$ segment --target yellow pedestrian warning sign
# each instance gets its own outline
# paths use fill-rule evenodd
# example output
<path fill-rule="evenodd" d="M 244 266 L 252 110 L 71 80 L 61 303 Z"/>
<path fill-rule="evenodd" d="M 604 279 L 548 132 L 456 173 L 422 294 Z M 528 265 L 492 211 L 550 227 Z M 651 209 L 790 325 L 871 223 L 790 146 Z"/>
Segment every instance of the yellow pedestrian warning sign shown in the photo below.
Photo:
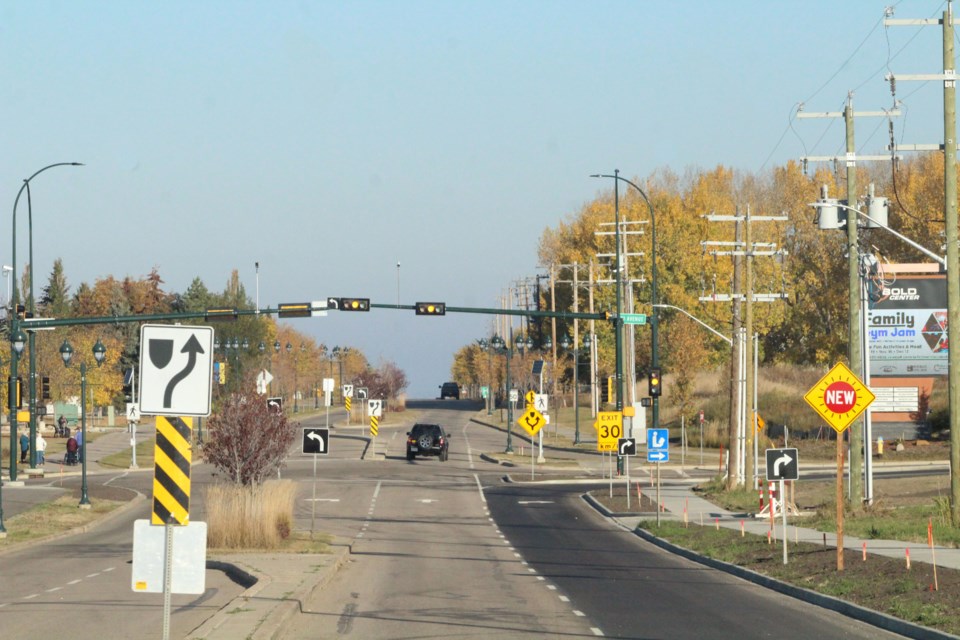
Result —
<path fill-rule="evenodd" d="M 536 394 L 533 390 L 529 390 L 524 396 L 525 400 L 527 406 L 534 406 L 536 398 Z"/>
<path fill-rule="evenodd" d="M 810 389 L 804 397 L 805 401 L 833 428 L 840 434 L 875 400 L 875 395 L 857 377 L 847 366 L 840 361 L 827 374 Z"/>
<path fill-rule="evenodd" d="M 517 419 L 517 424 L 525 430 L 530 436 L 535 436 L 546 423 L 545 417 L 532 406 L 528 406 L 527 410 Z"/>

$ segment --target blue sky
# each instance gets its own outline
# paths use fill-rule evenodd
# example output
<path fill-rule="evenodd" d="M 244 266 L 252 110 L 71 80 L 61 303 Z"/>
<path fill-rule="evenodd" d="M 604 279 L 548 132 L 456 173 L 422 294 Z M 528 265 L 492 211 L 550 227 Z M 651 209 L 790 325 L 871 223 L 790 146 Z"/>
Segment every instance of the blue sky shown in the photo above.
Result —
<path fill-rule="evenodd" d="M 235 268 L 253 297 L 259 261 L 260 306 L 357 295 L 388 304 L 399 301 L 440 300 L 455 306 L 493 307 L 513 280 L 536 275 L 539 237 L 610 186 L 587 176 L 619 168 L 628 177 L 722 164 L 753 173 L 807 154 L 836 154 L 843 146 L 842 123 L 790 119 L 800 101 L 808 111 L 838 111 L 852 89 L 855 109 L 876 110 L 892 105 L 885 73 L 935 73 L 941 69 L 940 27 L 883 27 L 884 2 L 819 0 L 801 2 L 292 2 L 280 0 L 236 2 L 0 2 L 0 79 L 7 97 L 0 105 L 0 200 L 11 208 L 23 178 L 53 162 L 80 161 L 86 167 L 51 169 L 32 183 L 37 281 L 44 283 L 55 258 L 62 258 L 72 287 L 108 275 L 141 277 L 156 266 L 171 291 L 183 291 L 196 276 L 220 291 Z M 410 312 L 378 310 L 297 321 L 295 327 L 328 344 L 360 346 L 373 362 L 394 361 L 408 373 L 413 397 L 432 396 L 448 376 L 454 350 L 492 331 L 489 318 L 466 313 L 419 319 Z M 941 93 L 937 83 L 900 82 L 897 91 L 907 115 L 896 123 L 899 142 L 937 142 L 942 138 Z M 867 118 L 857 123 L 860 152 L 880 153 L 886 143 L 886 122 Z M 946 3 L 926 0 L 893 2 L 898 18 L 938 17 Z M 26 214 L 19 211 L 17 271 L 26 260 Z M 10 264 L 10 237 L 3 236 L 0 261 Z"/>

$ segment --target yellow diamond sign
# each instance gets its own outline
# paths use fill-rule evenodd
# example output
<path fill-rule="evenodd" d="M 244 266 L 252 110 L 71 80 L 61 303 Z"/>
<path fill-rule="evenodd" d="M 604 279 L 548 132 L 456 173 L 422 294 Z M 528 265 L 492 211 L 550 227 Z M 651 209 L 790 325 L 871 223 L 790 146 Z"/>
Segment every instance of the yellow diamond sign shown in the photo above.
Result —
<path fill-rule="evenodd" d="M 841 433 L 874 401 L 875 396 L 843 362 L 836 364 L 803 398 L 832 428 Z"/>
<path fill-rule="evenodd" d="M 534 405 L 536 398 L 536 394 L 532 389 L 525 394 L 525 401 L 528 406 Z"/>
<path fill-rule="evenodd" d="M 525 430 L 532 436 L 535 436 L 546 423 L 544 416 L 530 405 L 527 410 L 517 419 L 517 424 Z"/>

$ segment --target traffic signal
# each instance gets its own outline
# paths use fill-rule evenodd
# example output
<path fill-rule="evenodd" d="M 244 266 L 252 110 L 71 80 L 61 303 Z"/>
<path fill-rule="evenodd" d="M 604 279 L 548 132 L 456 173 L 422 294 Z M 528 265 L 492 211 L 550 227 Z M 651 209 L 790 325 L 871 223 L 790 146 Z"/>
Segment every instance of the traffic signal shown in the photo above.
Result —
<path fill-rule="evenodd" d="M 600 384 L 600 399 L 602 404 L 611 403 L 615 402 L 615 376 L 606 377 L 606 384 Z"/>
<path fill-rule="evenodd" d="M 445 315 L 445 303 L 439 302 L 416 302 L 416 315 Z"/>
<path fill-rule="evenodd" d="M 42 400 L 46 401 L 51 399 L 50 378 L 47 376 L 41 376 L 41 396 Z"/>
<path fill-rule="evenodd" d="M 652 368 L 649 372 L 648 377 L 649 387 L 649 391 L 648 395 L 652 397 L 658 397 L 662 395 L 661 372 L 660 368 Z"/>
<path fill-rule="evenodd" d="M 339 298 L 339 309 L 342 311 L 361 311 L 365 312 L 370 310 L 370 301 L 366 298 Z"/>

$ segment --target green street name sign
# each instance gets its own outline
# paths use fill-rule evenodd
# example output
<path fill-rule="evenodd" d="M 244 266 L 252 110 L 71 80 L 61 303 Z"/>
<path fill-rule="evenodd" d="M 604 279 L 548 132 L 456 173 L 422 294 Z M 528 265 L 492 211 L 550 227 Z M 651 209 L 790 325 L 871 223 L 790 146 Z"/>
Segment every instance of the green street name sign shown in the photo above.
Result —
<path fill-rule="evenodd" d="M 645 325 L 647 318 L 646 314 L 639 314 L 623 313 L 619 315 L 622 319 L 624 324 L 633 325 Z"/>

